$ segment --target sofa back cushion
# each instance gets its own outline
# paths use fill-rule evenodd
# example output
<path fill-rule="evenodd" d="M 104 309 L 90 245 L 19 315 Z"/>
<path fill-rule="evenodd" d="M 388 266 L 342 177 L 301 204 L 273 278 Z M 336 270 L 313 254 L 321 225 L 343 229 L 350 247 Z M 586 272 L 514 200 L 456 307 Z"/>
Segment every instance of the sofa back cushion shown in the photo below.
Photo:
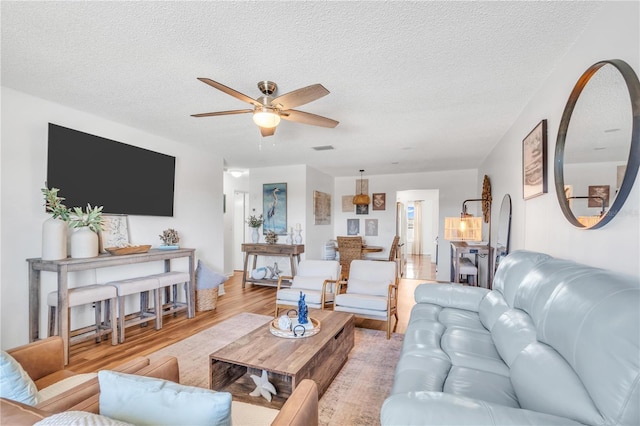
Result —
<path fill-rule="evenodd" d="M 636 278 L 559 259 L 549 259 L 534 265 L 518 285 L 518 290 L 513 298 L 513 307 L 519 314 L 508 311 L 499 317 L 491 333 L 499 353 L 511 367 L 511 379 L 521 407 L 569 418 L 587 424 L 640 424 L 640 355 L 640 281 Z M 513 330 L 519 320 L 522 335 L 531 338 L 531 326 L 535 331 L 535 340 L 514 356 L 518 343 Z M 518 344 L 525 345 L 526 339 Z"/>

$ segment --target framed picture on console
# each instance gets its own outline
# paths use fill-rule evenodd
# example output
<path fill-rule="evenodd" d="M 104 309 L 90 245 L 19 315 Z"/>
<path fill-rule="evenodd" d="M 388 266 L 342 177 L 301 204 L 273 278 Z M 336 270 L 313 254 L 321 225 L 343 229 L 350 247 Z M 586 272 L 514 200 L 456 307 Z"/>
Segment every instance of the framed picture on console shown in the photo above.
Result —
<path fill-rule="evenodd" d="M 525 200 L 547 193 L 547 119 L 540 122 L 524 139 L 522 148 L 523 162 L 522 166 L 523 196 Z"/>
<path fill-rule="evenodd" d="M 263 208 L 264 222 L 262 227 L 264 236 L 269 231 L 273 231 L 278 235 L 287 235 L 287 183 L 270 183 L 268 184 L 263 184 Z"/>
<path fill-rule="evenodd" d="M 128 220 L 128 216 L 121 214 L 103 214 L 101 223 L 102 229 L 99 233 L 99 245 L 101 253 L 107 253 L 106 248 L 111 247 L 126 247 L 130 242 Z"/>

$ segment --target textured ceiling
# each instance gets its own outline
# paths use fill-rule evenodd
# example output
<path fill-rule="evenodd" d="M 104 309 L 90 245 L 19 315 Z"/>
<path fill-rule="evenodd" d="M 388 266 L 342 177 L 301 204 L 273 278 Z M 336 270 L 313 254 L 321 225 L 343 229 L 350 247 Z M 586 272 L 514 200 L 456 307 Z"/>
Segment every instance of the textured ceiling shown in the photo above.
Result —
<path fill-rule="evenodd" d="M 305 163 L 333 176 L 353 176 L 363 167 L 367 174 L 379 174 L 476 168 L 503 135 L 602 5 L 596 2 L 132 2 L 1 2 L 2 85 L 174 140 L 201 147 L 224 158 L 229 169 Z M 194 119 L 190 114 L 251 107 L 198 81 L 197 77 L 209 77 L 254 98 L 260 96 L 256 83 L 261 80 L 275 80 L 281 94 L 319 82 L 332 93 L 297 109 L 333 118 L 341 123 L 333 129 L 282 121 L 274 137 L 261 138 L 249 114 Z M 312 146 L 333 145 L 333 151 L 313 151 Z"/>

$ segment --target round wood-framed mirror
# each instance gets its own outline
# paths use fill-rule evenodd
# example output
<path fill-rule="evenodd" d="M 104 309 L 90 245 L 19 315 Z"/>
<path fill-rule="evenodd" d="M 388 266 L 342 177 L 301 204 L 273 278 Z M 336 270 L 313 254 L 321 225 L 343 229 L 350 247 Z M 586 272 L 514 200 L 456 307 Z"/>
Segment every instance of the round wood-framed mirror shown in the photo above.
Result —
<path fill-rule="evenodd" d="M 633 186 L 640 163 L 640 83 L 634 70 L 624 61 L 615 59 L 601 61 L 588 68 L 576 83 L 564 109 L 557 136 L 554 164 L 555 187 L 559 203 L 565 218 L 576 227 L 584 229 L 598 229 L 611 221 L 623 206 Z"/>

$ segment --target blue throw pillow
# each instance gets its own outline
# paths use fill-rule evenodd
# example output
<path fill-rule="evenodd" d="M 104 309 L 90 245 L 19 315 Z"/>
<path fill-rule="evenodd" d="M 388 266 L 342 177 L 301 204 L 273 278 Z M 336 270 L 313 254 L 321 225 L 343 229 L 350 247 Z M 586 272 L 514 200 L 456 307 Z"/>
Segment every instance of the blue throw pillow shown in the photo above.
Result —
<path fill-rule="evenodd" d="M 216 392 L 211 390 L 195 387 L 182 385 L 161 379 L 109 371 L 101 371 L 98 373 L 100 388 L 100 394 L 99 398 L 100 414 L 114 419 L 135 424 L 136 426 L 153 425 L 161 426 L 166 425 L 210 425 L 231 426 L 231 394 L 227 392 Z"/>
<path fill-rule="evenodd" d="M 207 266 L 199 259 L 196 270 L 196 288 L 200 290 L 216 288 L 217 287 L 228 279 L 227 277 L 223 275 L 218 273 Z"/>

